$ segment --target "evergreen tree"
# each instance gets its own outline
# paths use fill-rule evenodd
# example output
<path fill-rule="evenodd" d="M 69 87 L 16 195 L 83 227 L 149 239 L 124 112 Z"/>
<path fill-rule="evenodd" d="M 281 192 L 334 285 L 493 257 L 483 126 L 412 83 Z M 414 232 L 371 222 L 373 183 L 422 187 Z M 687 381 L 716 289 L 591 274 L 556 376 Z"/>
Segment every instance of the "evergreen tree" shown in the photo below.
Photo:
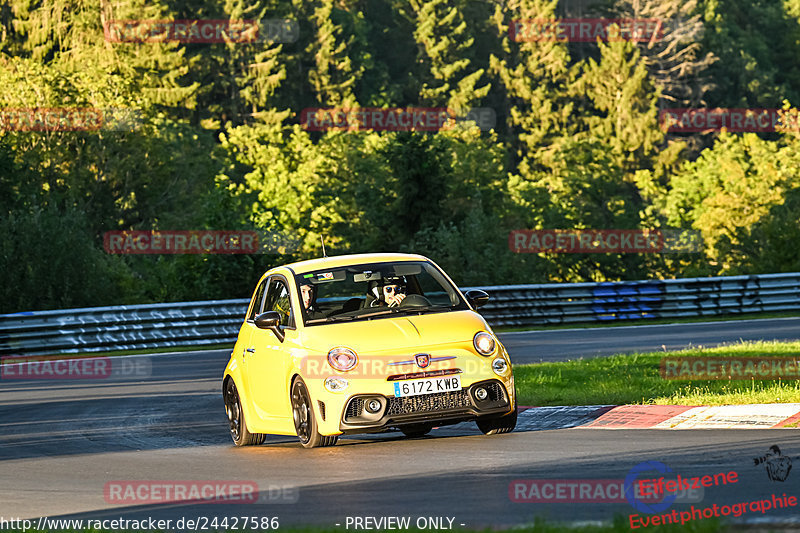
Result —
<path fill-rule="evenodd" d="M 44 0 L 38 3 L 25 0 L 11 0 L 8 7 L 13 18 L 5 20 L 5 37 L 0 45 L 0 51 L 54 66 L 64 72 L 92 72 L 96 76 L 95 83 L 100 87 L 108 76 L 121 76 L 148 100 L 158 104 L 172 106 L 189 103 L 198 84 L 179 79 L 188 70 L 183 53 L 175 42 L 119 43 L 107 42 L 106 31 L 112 29 L 114 21 L 145 20 L 162 20 L 171 18 L 168 9 L 161 5 L 148 4 L 143 0 L 126 0 L 112 3 L 105 0 L 98 2 L 83 0 L 68 2 L 61 0 Z"/>
<path fill-rule="evenodd" d="M 657 104 L 658 92 L 652 84 L 646 67 L 637 47 L 629 41 L 620 40 L 607 43 L 598 42 L 601 58 L 600 63 L 589 57 L 583 65 L 578 65 L 582 71 L 572 87 L 574 100 L 580 104 L 576 109 L 576 116 L 582 118 L 583 130 L 578 136 L 602 140 L 617 160 L 617 167 L 631 174 L 639 169 L 649 167 L 652 158 L 656 156 L 665 133 L 659 128 Z"/>
<path fill-rule="evenodd" d="M 703 16 L 706 30 L 703 37 L 704 48 L 721 59 L 708 69 L 716 87 L 707 98 L 711 107 L 757 107 L 776 108 L 786 99 L 795 104 L 800 98 L 800 67 L 796 61 L 800 53 L 800 24 L 796 2 L 740 2 L 736 0 L 708 0 L 704 3 Z"/>
<path fill-rule="evenodd" d="M 653 83 L 660 91 L 659 108 L 701 107 L 706 105 L 706 95 L 714 86 L 708 70 L 718 59 L 712 52 L 704 49 L 702 43 L 705 32 L 705 27 L 697 0 L 614 0 L 606 9 L 597 9 L 602 15 L 633 19 L 637 21 L 645 19 L 655 24 L 655 30 L 650 34 L 646 33 L 635 40 Z"/>
<path fill-rule="evenodd" d="M 573 105 L 568 99 L 569 57 L 565 43 L 550 39 L 513 41 L 509 35 L 509 26 L 531 20 L 553 20 L 557 1 L 553 0 L 509 0 L 503 8 L 496 6 L 493 18 L 498 36 L 502 43 L 502 56 L 490 55 L 491 70 L 505 94 L 505 108 L 498 112 L 499 120 L 504 120 L 506 127 L 505 135 L 512 151 L 512 170 L 518 167 L 520 173 L 524 175 L 547 168 L 547 161 L 551 146 L 560 138 L 568 137 L 574 129 L 571 125 Z"/>
<path fill-rule="evenodd" d="M 420 104 L 427 106 L 446 106 L 461 117 L 468 112 L 469 108 L 486 95 L 490 88 L 490 83 L 477 88 L 484 71 L 480 69 L 470 73 L 470 54 L 474 39 L 469 34 L 458 4 L 453 4 L 448 0 L 412 0 L 410 4 L 414 15 L 416 26 L 414 37 L 419 47 L 419 61 L 425 69 L 418 73 L 417 81 L 420 85 Z"/>
<path fill-rule="evenodd" d="M 349 107 L 357 105 L 356 86 L 366 67 L 363 63 L 366 59 L 358 54 L 366 29 L 362 14 L 353 9 L 354 6 L 344 2 L 346 9 L 336 7 L 340 2 L 333 0 L 321 0 L 315 8 L 312 19 L 314 23 L 316 40 L 310 44 L 306 51 L 313 56 L 314 66 L 308 73 L 309 80 L 317 99 L 322 106 Z"/>

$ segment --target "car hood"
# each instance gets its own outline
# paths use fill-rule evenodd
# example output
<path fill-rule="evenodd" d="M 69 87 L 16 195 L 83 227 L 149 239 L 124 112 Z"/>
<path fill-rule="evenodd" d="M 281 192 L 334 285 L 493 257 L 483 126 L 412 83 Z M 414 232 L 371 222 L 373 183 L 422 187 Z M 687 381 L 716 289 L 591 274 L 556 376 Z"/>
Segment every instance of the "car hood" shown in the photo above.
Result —
<path fill-rule="evenodd" d="M 345 346 L 354 350 L 359 354 L 383 354 L 417 351 L 421 348 L 458 343 L 471 342 L 475 333 L 482 330 L 491 331 L 482 317 L 473 311 L 464 310 L 368 320 L 312 326 L 305 328 L 302 343 L 308 350 L 326 353 L 335 346 Z"/>

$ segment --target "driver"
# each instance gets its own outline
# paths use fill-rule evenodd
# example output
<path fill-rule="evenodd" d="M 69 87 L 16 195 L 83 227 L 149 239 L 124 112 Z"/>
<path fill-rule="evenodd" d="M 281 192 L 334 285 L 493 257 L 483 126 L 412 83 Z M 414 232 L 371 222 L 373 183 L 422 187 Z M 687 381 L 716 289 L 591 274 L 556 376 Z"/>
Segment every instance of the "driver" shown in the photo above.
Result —
<path fill-rule="evenodd" d="M 374 299 L 368 305 L 372 307 L 387 305 L 391 307 L 399 306 L 406 296 L 405 292 L 406 284 L 404 279 L 399 276 L 394 278 L 386 278 L 381 286 L 376 282 L 370 282 L 370 290 L 371 294 Z"/>
<path fill-rule="evenodd" d="M 387 283 L 382 287 L 383 293 L 383 298 L 387 305 L 391 307 L 395 306 L 399 306 L 406 296 L 405 284 L 401 278 L 390 278 L 386 280 Z"/>

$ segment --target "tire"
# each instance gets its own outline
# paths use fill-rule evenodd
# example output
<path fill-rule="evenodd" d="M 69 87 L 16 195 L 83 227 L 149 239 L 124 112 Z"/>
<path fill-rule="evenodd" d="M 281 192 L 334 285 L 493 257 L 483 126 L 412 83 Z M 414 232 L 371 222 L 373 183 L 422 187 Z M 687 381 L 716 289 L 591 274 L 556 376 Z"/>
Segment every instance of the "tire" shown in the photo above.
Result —
<path fill-rule="evenodd" d="M 337 442 L 339 436 L 324 436 L 319 433 L 315 415 L 313 411 L 310 395 L 306 386 L 302 378 L 298 377 L 294 382 L 292 386 L 290 401 L 291 401 L 293 418 L 296 431 L 301 444 L 305 448 L 310 448 L 332 446 Z"/>
<path fill-rule="evenodd" d="M 517 404 L 515 399 L 514 409 L 512 413 L 500 417 L 482 420 L 480 419 L 476 421 L 478 428 L 486 435 L 491 435 L 508 433 L 514 430 L 517 422 Z"/>
<path fill-rule="evenodd" d="M 231 438 L 236 446 L 244 446 L 262 444 L 266 438 L 266 434 L 254 433 L 250 433 L 247 428 L 245 419 L 237 389 L 233 379 L 230 378 L 225 381 L 224 397 L 226 412 L 229 422 Z"/>
<path fill-rule="evenodd" d="M 417 424 L 408 426 L 404 427 L 401 427 L 401 431 L 403 432 L 406 437 L 414 438 L 423 436 L 429 433 L 433 428 L 433 424 Z"/>

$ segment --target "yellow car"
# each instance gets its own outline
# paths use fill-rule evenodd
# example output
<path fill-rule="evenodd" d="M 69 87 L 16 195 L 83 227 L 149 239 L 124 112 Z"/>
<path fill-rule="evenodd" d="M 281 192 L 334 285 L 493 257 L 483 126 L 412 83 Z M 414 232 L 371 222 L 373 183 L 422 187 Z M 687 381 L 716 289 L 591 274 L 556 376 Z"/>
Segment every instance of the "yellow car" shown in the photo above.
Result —
<path fill-rule="evenodd" d="M 406 254 L 361 254 L 314 259 L 278 267 L 266 272 L 257 285 L 223 378 L 223 395 L 233 441 L 239 446 L 263 443 L 266 434 L 297 435 L 305 448 L 335 445 L 339 435 L 400 430 L 408 436 L 422 436 L 437 426 L 473 420 L 484 434 L 512 432 L 517 422 L 517 405 L 510 358 L 488 325 L 475 310 L 490 298 L 480 289 L 462 293 L 437 265 L 423 256 Z"/>

